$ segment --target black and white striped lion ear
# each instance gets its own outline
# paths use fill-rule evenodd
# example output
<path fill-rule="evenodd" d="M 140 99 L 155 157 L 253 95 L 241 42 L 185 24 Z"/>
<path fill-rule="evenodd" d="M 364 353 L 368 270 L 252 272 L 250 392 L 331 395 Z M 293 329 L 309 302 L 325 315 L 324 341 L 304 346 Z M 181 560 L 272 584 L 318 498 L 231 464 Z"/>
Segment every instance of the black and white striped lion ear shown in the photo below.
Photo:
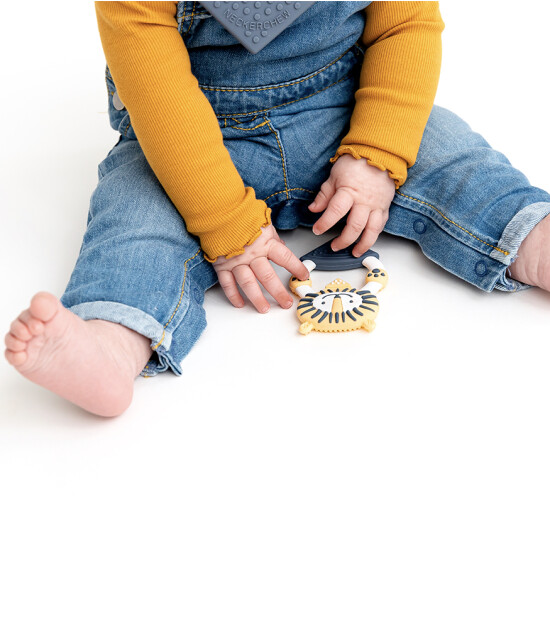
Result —
<path fill-rule="evenodd" d="M 369 270 L 366 277 L 366 282 L 363 288 L 374 294 L 376 294 L 387 286 L 388 282 L 388 274 L 381 260 L 377 257 L 370 256 L 365 258 L 362 263 L 363 266 Z"/>

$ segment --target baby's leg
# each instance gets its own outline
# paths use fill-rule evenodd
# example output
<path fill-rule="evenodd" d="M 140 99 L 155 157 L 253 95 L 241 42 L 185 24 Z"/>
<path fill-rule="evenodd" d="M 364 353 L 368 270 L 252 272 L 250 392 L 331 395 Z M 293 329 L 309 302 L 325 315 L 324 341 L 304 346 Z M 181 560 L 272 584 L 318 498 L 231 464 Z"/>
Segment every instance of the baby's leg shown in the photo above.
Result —
<path fill-rule="evenodd" d="M 495 150 L 465 122 L 449 110 L 434 105 L 424 133 L 416 162 L 409 170 L 407 180 L 394 197 L 385 231 L 414 240 L 419 244 L 426 256 L 450 272 L 486 291 L 498 290 L 515 291 L 535 284 L 550 291 L 550 217 L 550 193 L 530 185 L 526 176 L 514 167 L 503 154 Z"/>
<path fill-rule="evenodd" d="M 184 222 L 151 170 L 137 141 L 123 138 L 99 166 L 99 183 L 91 198 L 88 222 L 79 256 L 69 282 L 60 300 L 48 293 L 40 292 L 33 297 L 29 306 L 12 324 L 6 339 L 6 358 L 24 376 L 91 412 L 103 416 L 115 416 L 123 412 L 131 402 L 134 380 L 137 375 L 151 376 L 168 369 L 180 376 L 180 364 L 204 329 L 206 322 L 203 305 L 204 292 L 218 280 L 212 266 L 205 261 L 196 238 L 187 233 Z"/>
<path fill-rule="evenodd" d="M 548 215 L 536 225 L 521 244 L 518 251 L 516 260 L 509 266 L 509 276 L 514 279 L 527 284 L 540 287 L 550 292 L 550 215 Z"/>
<path fill-rule="evenodd" d="M 30 307 L 22 312 L 12 323 L 9 332 L 5 338 L 6 358 L 23 376 L 97 415 L 109 417 L 119 415 L 128 407 L 132 399 L 134 379 L 142 370 L 151 354 L 150 339 L 120 324 L 102 320 L 83 320 L 64 307 L 54 295 L 46 292 L 38 292 L 31 300 Z"/>

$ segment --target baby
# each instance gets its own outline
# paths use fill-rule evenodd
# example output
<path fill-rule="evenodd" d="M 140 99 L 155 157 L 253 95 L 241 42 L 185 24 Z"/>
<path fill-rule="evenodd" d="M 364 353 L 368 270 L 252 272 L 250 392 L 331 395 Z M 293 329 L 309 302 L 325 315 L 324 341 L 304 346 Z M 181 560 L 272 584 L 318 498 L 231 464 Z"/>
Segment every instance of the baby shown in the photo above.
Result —
<path fill-rule="evenodd" d="M 199 2 L 97 2 L 96 7 L 100 36 L 107 60 L 106 77 L 111 125 L 121 136 L 98 168 L 99 182 L 91 198 L 87 226 L 79 256 L 62 297 L 39 291 L 12 324 L 5 338 L 6 358 L 23 376 L 101 417 L 119 416 L 131 403 L 135 378 L 171 369 L 175 373 L 206 325 L 203 304 L 204 292 L 218 281 L 232 306 L 244 307 L 246 297 L 260 313 L 270 308 L 260 284 L 282 308 L 290 308 L 293 299 L 274 271 L 273 262 L 303 280 L 309 272 L 279 237 L 278 231 L 305 225 L 318 235 L 337 225 L 343 228 L 331 245 L 335 251 L 352 245 L 357 257 L 373 245 L 382 230 L 416 241 L 426 255 L 452 273 L 483 290 L 515 291 L 534 285 L 550 291 L 550 193 L 529 185 L 527 179 L 454 113 L 433 105 L 440 71 L 442 22 L 437 2 L 316 2 L 256 54 L 249 53 Z M 264 37 L 271 25 L 290 19 L 289 3 L 245 2 L 251 21 L 243 21 L 243 37 Z M 229 16 L 240 3 L 224 3 Z"/>

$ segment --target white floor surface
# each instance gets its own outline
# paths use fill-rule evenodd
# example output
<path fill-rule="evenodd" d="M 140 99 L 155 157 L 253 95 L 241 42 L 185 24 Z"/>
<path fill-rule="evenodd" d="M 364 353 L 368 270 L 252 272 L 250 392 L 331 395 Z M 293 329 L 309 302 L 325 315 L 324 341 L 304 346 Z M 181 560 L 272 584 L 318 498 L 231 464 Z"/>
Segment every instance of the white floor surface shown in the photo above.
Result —
<path fill-rule="evenodd" d="M 391 276 L 374 332 L 299 336 L 296 314 L 273 305 L 268 315 L 231 307 L 218 287 L 206 294 L 208 328 L 183 364 L 183 375 L 137 379 L 133 406 L 119 418 L 103 422 L 23 379 L 4 359 L 0 364 L 0 623 L 1 629 L 255 629 L 547 629 L 550 625 L 550 502 L 550 427 L 549 418 L 550 294 L 534 289 L 514 294 L 481 292 L 431 263 L 413 243 L 383 234 L 376 245 Z M 98 164 L 118 138 L 107 121 L 103 57 L 92 4 L 63 1 L 51 4 L 7 4 L 2 22 L 2 141 L 0 159 L 2 301 L 0 315 L 1 336 L 36 291 L 63 292 L 79 250 Z M 436 101 L 462 116 L 541 188 L 549 189 L 550 107 L 548 29 L 550 10 L 539 2 L 446 2 L 440 4 L 446 24 L 442 76 Z M 325 240 L 304 229 L 283 236 L 299 256 Z M 337 273 L 356 286 L 363 282 L 363 271 Z M 319 287 L 335 275 L 318 271 L 313 280 Z"/>

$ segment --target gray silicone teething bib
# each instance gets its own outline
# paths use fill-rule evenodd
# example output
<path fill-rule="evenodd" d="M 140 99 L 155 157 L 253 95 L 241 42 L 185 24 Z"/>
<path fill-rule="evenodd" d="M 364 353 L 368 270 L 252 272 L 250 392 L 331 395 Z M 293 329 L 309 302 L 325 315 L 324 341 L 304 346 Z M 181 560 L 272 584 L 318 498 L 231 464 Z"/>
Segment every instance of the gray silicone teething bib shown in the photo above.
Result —
<path fill-rule="evenodd" d="M 311 6 L 315 2 L 201 2 L 205 9 L 248 50 L 254 55 L 275 38 Z"/>

